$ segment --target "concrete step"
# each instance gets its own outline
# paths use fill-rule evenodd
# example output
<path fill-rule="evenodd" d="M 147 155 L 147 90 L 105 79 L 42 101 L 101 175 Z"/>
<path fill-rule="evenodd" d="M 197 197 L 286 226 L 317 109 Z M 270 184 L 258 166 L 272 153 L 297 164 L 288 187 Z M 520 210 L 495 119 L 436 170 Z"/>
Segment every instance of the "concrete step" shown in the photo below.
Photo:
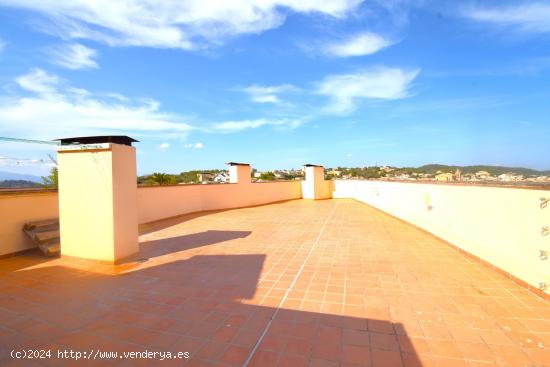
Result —
<path fill-rule="evenodd" d="M 53 242 L 55 243 L 43 244 L 39 244 L 38 246 L 41 251 L 48 257 L 51 257 L 56 256 L 60 254 L 60 243 L 58 242 Z"/>
<path fill-rule="evenodd" d="M 51 219 L 36 221 L 25 223 L 23 229 L 26 230 L 37 230 L 35 229 L 43 230 L 47 230 L 55 228 L 59 228 L 59 221 L 56 217 L 55 219 Z"/>
<path fill-rule="evenodd" d="M 41 244 L 44 244 L 49 242 L 53 239 L 55 239 L 59 240 L 60 236 L 59 228 L 54 230 L 52 230 L 40 232 L 34 232 L 34 237 L 37 242 Z"/>
<path fill-rule="evenodd" d="M 24 224 L 23 229 L 24 233 L 31 239 L 46 256 L 50 257 L 60 254 L 60 244 L 59 219 L 49 219 L 45 220 L 35 221 Z"/>

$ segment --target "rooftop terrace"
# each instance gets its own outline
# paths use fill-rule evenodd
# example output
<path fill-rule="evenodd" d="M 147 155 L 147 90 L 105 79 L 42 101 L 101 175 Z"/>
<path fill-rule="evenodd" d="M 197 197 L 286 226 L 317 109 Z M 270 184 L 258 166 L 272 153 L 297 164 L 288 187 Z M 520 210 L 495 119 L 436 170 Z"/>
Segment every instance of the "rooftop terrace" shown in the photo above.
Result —
<path fill-rule="evenodd" d="M 64 257 L 47 260 L 33 252 L 0 259 L 0 365 L 18 364 L 8 354 L 14 348 L 28 348 L 119 351 L 190 351 L 190 366 L 550 366 L 550 303 L 487 266 L 464 255 L 443 241 L 419 229 L 357 201 L 348 199 L 317 200 L 296 200 L 249 208 L 191 214 L 141 226 L 138 261 L 115 266 Z M 152 360 L 123 360 L 124 365 L 152 365 Z M 37 360 L 44 365 L 60 365 L 60 360 Z M 120 360 L 110 361 L 86 361 L 94 364 L 121 364 Z M 161 365 L 181 365 L 181 360 L 169 360 Z"/>

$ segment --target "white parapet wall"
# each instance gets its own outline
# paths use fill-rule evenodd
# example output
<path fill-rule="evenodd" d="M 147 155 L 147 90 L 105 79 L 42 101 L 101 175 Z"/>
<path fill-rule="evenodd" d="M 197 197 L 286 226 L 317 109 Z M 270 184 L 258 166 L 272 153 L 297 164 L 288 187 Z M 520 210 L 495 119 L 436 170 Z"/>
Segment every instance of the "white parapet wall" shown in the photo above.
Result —
<path fill-rule="evenodd" d="M 550 203 L 545 207 L 541 198 L 550 198 L 550 191 L 503 187 L 489 187 L 469 185 L 452 185 L 354 180 L 336 180 L 334 184 L 333 198 L 352 198 L 358 200 L 417 226 L 512 275 L 538 289 L 547 284 L 546 294 L 550 285 L 550 259 L 544 260 L 540 250 L 550 252 L 550 233 L 546 233 L 544 226 L 550 226 Z"/>
<path fill-rule="evenodd" d="M 40 190 L 4 190 L 0 192 L 0 256 L 18 252 L 35 247 L 35 244 L 26 236 L 22 230 L 24 224 L 29 222 L 50 219 L 58 217 L 58 196 L 56 191 Z"/>
<path fill-rule="evenodd" d="M 145 223 L 179 215 L 196 212 L 244 207 L 271 203 L 279 201 L 298 199 L 302 197 L 301 186 L 301 181 L 292 181 L 284 182 L 278 181 L 266 183 L 236 184 L 219 184 L 164 186 L 151 186 L 139 188 L 137 196 L 138 204 L 138 223 Z"/>

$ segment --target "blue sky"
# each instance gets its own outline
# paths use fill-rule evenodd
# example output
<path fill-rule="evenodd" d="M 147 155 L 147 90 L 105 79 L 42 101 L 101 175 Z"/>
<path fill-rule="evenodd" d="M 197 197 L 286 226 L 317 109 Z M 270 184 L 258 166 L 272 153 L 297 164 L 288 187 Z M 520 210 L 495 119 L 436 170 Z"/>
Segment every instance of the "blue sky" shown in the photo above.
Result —
<path fill-rule="evenodd" d="M 155 171 L 176 172 L 192 169 L 221 168 L 226 161 L 247 161 L 259 169 L 290 168 L 313 162 L 331 166 L 362 166 L 380 164 L 415 166 L 429 163 L 510 165 L 550 170 L 550 2 L 508 1 L 303 0 L 167 1 L 21 1 L 0 0 L 0 136 L 48 140 L 60 137 L 119 133 L 137 138 L 139 174 Z M 0 157 L 30 160 L 0 159 L 0 170 L 43 174 L 49 167 L 32 160 L 45 158 L 52 147 L 1 142 Z"/>

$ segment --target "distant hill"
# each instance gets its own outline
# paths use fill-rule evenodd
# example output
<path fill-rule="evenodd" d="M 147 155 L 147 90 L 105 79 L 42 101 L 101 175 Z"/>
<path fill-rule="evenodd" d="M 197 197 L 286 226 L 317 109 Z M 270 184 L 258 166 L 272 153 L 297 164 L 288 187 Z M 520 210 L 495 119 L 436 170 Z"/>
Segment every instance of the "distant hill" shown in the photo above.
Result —
<path fill-rule="evenodd" d="M 24 188 L 37 187 L 41 187 L 38 183 L 30 181 L 24 180 L 0 180 L 0 188 Z"/>
<path fill-rule="evenodd" d="M 37 183 L 41 183 L 42 181 L 41 177 L 39 176 L 32 175 L 28 174 L 22 174 L 11 172 L 4 171 L 0 171 L 0 181 L 9 180 L 20 180 L 33 182 Z"/>
<path fill-rule="evenodd" d="M 486 165 L 464 166 L 458 166 L 435 164 L 431 164 L 418 167 L 418 170 L 427 173 L 433 174 L 438 171 L 447 172 L 454 172 L 458 168 L 463 173 L 475 173 L 479 171 L 485 171 L 494 176 L 497 176 L 506 173 L 513 173 L 528 176 L 537 175 L 535 176 L 544 175 L 550 175 L 550 170 L 546 171 L 539 171 L 531 169 L 519 167 L 514 167 L 492 166 Z"/>

